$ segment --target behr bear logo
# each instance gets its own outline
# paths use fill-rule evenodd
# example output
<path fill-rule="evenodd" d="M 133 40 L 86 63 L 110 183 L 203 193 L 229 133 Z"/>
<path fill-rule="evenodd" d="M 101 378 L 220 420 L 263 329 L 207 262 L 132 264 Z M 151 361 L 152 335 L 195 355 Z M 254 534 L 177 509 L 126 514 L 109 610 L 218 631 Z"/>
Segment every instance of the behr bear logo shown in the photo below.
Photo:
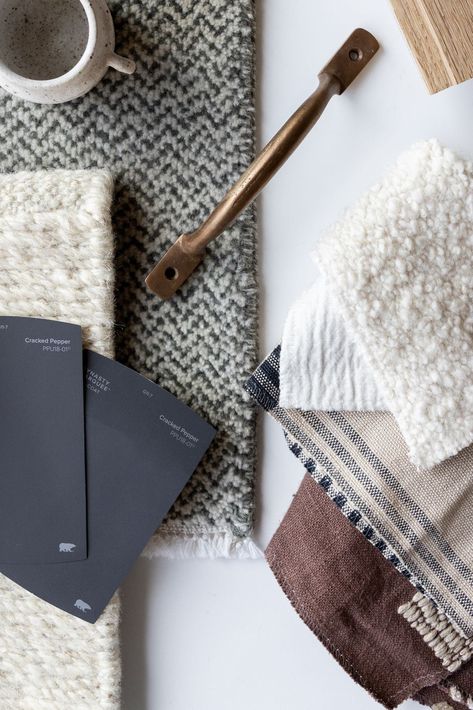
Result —
<path fill-rule="evenodd" d="M 69 553 L 67 552 L 72 552 L 76 545 L 72 543 L 60 543 L 59 546 L 59 552 L 64 552 Z"/>
<path fill-rule="evenodd" d="M 79 598 L 75 603 L 74 606 L 80 610 L 85 613 L 90 610 L 91 610 L 91 606 Z"/>

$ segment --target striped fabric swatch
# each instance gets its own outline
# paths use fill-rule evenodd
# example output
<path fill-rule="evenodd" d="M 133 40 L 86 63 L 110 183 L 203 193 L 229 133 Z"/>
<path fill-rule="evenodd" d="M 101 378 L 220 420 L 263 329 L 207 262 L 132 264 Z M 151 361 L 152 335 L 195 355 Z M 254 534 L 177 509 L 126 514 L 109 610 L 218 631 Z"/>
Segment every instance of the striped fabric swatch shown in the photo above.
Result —
<path fill-rule="evenodd" d="M 265 554 L 267 561 L 281 588 L 302 620 L 350 676 L 356 682 L 387 708 L 394 708 L 412 696 L 433 707 L 439 702 L 447 702 L 447 707 L 463 710 L 472 698 L 473 662 L 466 656 L 460 656 L 454 665 L 445 662 L 416 630 L 406 623 L 397 609 L 411 607 L 412 587 L 367 541 L 348 521 L 310 476 L 306 474 Z"/>
<path fill-rule="evenodd" d="M 309 412 L 279 408 L 279 365 L 280 349 L 276 348 L 259 367 L 245 386 L 256 400 L 283 426 L 292 452 L 299 457 L 314 479 L 320 483 L 342 511 L 384 555 L 400 571 L 421 591 L 426 593 L 468 637 L 473 635 L 473 527 L 471 523 L 473 511 L 473 446 L 468 448 L 427 472 L 417 468 L 410 462 L 407 447 L 392 415 L 386 412 Z"/>

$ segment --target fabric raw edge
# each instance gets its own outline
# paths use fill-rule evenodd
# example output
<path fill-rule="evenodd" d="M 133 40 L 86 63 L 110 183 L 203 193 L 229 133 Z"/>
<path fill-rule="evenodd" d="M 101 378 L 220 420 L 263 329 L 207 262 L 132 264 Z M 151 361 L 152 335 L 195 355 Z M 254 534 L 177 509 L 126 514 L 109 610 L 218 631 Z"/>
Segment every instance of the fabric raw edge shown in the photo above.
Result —
<path fill-rule="evenodd" d="M 264 370 L 265 365 L 271 363 L 274 369 L 280 357 L 280 346 L 277 346 L 257 369 L 246 383 L 245 387 L 258 404 L 270 414 L 280 425 L 290 451 L 301 463 L 315 482 L 322 487 L 331 500 L 335 502 L 341 512 L 390 563 L 401 574 L 412 584 L 413 588 L 424 589 L 423 585 L 392 547 L 378 532 L 369 521 L 346 496 L 334 481 L 332 476 L 314 459 L 310 452 L 306 451 L 295 437 L 284 425 L 284 420 L 281 416 L 283 410 L 278 404 L 279 393 L 277 388 Z"/>
<path fill-rule="evenodd" d="M 184 535 L 160 533 L 153 538 L 143 551 L 142 556 L 148 559 L 158 558 L 179 559 L 203 558 L 214 559 L 223 558 L 245 560 L 250 559 L 254 560 L 263 558 L 264 554 L 256 544 L 251 537 L 238 538 L 226 531 L 225 532 L 209 533 L 203 534 L 199 532 L 192 535 Z"/>
<path fill-rule="evenodd" d="M 283 433 L 290 451 L 301 463 L 315 482 L 322 487 L 328 497 L 336 504 L 340 511 L 371 545 L 376 548 L 391 565 L 410 582 L 413 587 L 423 589 L 422 584 L 403 560 L 364 515 L 352 504 L 343 492 L 334 482 L 329 473 L 320 465 L 316 463 L 310 455 L 288 431 L 283 428 Z M 369 529 L 369 534 L 365 533 Z"/>
<path fill-rule="evenodd" d="M 439 701 L 443 694 L 448 694 L 449 686 L 454 687 L 455 697 L 450 691 L 450 696 L 458 701 L 461 692 L 463 699 L 469 695 L 460 689 L 461 682 L 454 683 L 459 676 L 452 675 L 446 667 L 442 669 L 429 648 L 421 651 L 422 639 L 415 639 L 410 629 L 402 628 L 402 619 L 398 625 L 398 631 L 411 651 L 417 646 L 417 654 L 423 653 L 429 666 L 431 662 L 437 669 L 436 673 L 426 673 L 425 669 L 411 672 L 411 681 L 399 690 L 394 687 L 390 690 L 377 688 L 374 692 L 368 681 L 374 669 L 364 671 L 358 664 L 358 655 L 353 650 L 353 644 L 344 647 L 344 654 L 334 641 L 333 636 L 334 631 L 327 633 L 317 614 L 317 604 L 310 603 L 317 600 L 317 591 L 313 597 L 307 586 L 313 578 L 303 566 L 293 567 L 291 549 L 294 554 L 294 512 L 291 520 L 289 511 L 289 521 L 286 528 L 284 520 L 273 538 L 265 553 L 267 561 L 283 591 L 299 616 L 352 678 L 386 707 L 395 707 L 407 699 L 433 687 L 438 697 L 432 698 L 433 702 Z M 396 602 L 389 604 L 391 617 L 395 625 L 383 614 L 387 627 L 394 631 L 396 624 L 392 616 L 396 614 Z M 306 555 L 310 548 L 305 549 L 304 540 L 305 532 L 300 531 L 298 539 Z M 314 503 L 316 486 L 308 487 L 306 497 L 310 493 Z M 298 588 L 298 582 L 304 580 L 301 586 L 302 596 Z M 328 621 L 333 623 L 333 618 L 329 614 Z M 338 587 L 332 585 L 332 591 Z M 352 618 L 348 610 L 348 619 Z M 405 597 L 405 590 L 400 597 Z M 468 673 L 472 666 L 468 665 Z M 352 624 L 352 629 L 357 626 Z M 292 543 L 288 544 L 290 538 Z"/>
<path fill-rule="evenodd" d="M 312 617 L 304 613 L 304 605 L 300 603 L 298 596 L 292 588 L 285 575 L 277 558 L 272 556 L 269 547 L 266 553 L 266 559 L 281 589 L 302 621 L 307 626 L 344 670 L 355 682 L 378 702 L 387 708 L 394 708 L 423 689 L 423 679 L 419 679 L 408 686 L 405 697 L 397 698 L 391 702 L 381 699 L 372 688 L 369 687 L 365 679 L 354 669 L 353 665 L 346 656 L 342 654 L 323 631 L 321 624 L 315 624 Z"/>
<path fill-rule="evenodd" d="M 290 450 L 304 466 L 313 480 L 324 488 L 325 492 L 336 504 L 340 511 L 392 565 L 402 575 L 418 590 L 411 601 L 401 606 L 397 611 L 420 633 L 439 659 L 445 659 L 444 665 L 452 673 L 473 656 L 473 638 L 466 635 L 450 616 L 440 609 L 433 600 L 424 594 L 425 582 L 418 579 L 400 553 L 396 552 L 361 513 L 350 504 L 344 493 L 335 486 L 331 478 L 320 465 L 316 465 L 308 452 L 283 428 L 285 438 Z M 351 515 L 356 510 L 358 521 L 354 522 Z M 366 537 L 365 532 L 367 525 L 371 531 L 370 537 Z M 452 649 L 458 652 L 458 657 L 452 654 Z M 459 657 L 461 662 L 455 665 Z M 444 643 L 446 637 L 448 642 Z"/>
<path fill-rule="evenodd" d="M 298 616 L 351 678 L 364 689 L 378 702 L 384 705 L 386 704 L 369 688 L 365 685 L 361 685 L 365 680 L 354 670 L 353 666 L 343 654 L 339 653 L 337 648 L 333 645 L 328 637 L 321 632 L 319 628 L 308 615 L 304 613 L 303 605 L 300 605 L 298 597 L 287 580 L 276 559 L 272 558 L 271 554 L 266 551 L 266 559 L 280 587 Z M 392 705 L 389 707 L 396 707 Z"/>
<path fill-rule="evenodd" d="M 327 493 L 336 503 L 345 516 L 358 526 L 358 522 L 362 524 L 361 530 L 368 538 L 407 579 L 421 592 L 429 595 L 454 623 L 463 630 L 466 636 L 473 635 L 471 610 L 464 607 L 464 613 L 454 604 L 432 582 L 430 576 L 424 573 L 411 555 L 406 555 L 404 548 L 400 545 L 387 528 L 380 529 L 379 522 L 371 517 L 368 510 L 359 511 L 359 501 L 352 497 L 352 491 L 347 491 L 350 495 L 343 493 L 345 489 L 337 473 L 336 468 L 313 448 L 305 449 L 301 442 L 307 443 L 301 431 L 294 422 L 297 412 L 286 410 L 278 406 L 279 394 L 279 369 L 280 347 L 279 345 L 260 365 L 247 382 L 246 387 L 258 403 L 272 415 L 281 425 L 286 436 L 289 436 L 288 444 L 291 451 L 304 465 L 312 477 L 323 486 Z"/>

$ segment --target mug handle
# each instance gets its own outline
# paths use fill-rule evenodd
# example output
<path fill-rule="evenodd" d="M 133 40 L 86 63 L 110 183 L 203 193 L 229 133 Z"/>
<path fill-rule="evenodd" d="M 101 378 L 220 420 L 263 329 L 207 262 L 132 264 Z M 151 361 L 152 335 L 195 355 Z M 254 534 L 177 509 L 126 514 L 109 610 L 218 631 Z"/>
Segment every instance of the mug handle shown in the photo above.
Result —
<path fill-rule="evenodd" d="M 133 74 L 136 68 L 136 64 L 133 60 L 123 57 L 113 52 L 108 59 L 108 65 L 116 70 L 126 74 Z"/>

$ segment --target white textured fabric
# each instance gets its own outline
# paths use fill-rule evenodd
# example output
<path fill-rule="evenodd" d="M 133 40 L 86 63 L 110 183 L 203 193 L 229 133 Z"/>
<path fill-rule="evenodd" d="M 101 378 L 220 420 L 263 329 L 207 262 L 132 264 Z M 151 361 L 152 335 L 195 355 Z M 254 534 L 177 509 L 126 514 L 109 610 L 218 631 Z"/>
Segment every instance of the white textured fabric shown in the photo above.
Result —
<path fill-rule="evenodd" d="M 280 373 L 280 406 L 292 409 L 327 411 L 343 411 L 387 410 L 386 402 L 355 339 L 348 333 L 344 320 L 339 313 L 330 291 L 321 279 L 298 299 L 291 308 L 285 323 L 281 346 Z"/>
<path fill-rule="evenodd" d="M 51 171 L 0 176 L 0 314 L 42 317 L 82 324 L 86 344 L 104 355 L 113 356 L 113 243 L 110 216 L 112 180 L 108 173 L 101 171 Z M 4 577 L 0 575 L 0 710 L 119 710 L 120 699 L 119 600 L 114 598 L 96 624 L 90 625 L 42 601 Z"/>
<path fill-rule="evenodd" d="M 337 300 L 348 327 L 365 354 L 379 385 L 408 445 L 413 463 L 427 469 L 455 454 L 473 441 L 473 165 L 460 159 L 433 140 L 416 145 L 403 155 L 384 180 L 369 191 L 346 216 L 329 231 L 316 249 L 314 256 Z"/>

